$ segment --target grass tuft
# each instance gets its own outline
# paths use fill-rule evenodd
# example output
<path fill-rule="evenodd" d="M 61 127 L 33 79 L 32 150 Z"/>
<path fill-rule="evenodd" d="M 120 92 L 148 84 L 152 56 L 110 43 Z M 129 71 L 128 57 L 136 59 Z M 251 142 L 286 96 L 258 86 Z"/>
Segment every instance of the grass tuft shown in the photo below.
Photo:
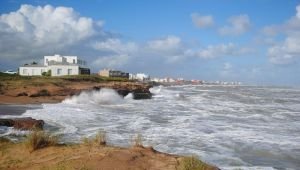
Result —
<path fill-rule="evenodd" d="M 104 131 L 99 131 L 94 138 L 88 139 L 90 138 L 85 137 L 82 139 L 82 143 L 87 146 L 91 146 L 90 147 L 94 145 L 95 146 L 105 146 L 107 144 L 106 137 L 106 132 Z"/>
<path fill-rule="evenodd" d="M 138 134 L 134 137 L 133 142 L 133 146 L 136 147 L 143 147 L 143 143 L 142 140 L 143 142 L 142 135 L 140 134 Z"/>
<path fill-rule="evenodd" d="M 192 156 L 190 157 L 185 157 L 180 161 L 179 165 L 178 170 L 213 170 L 214 168 L 198 159 L 196 156 Z"/>
<path fill-rule="evenodd" d="M 94 143 L 99 146 L 103 146 L 106 145 L 106 132 L 102 131 L 99 131 L 96 136 L 94 140 Z"/>
<path fill-rule="evenodd" d="M 51 146 L 57 145 L 58 143 L 58 137 L 54 136 L 51 136 L 47 133 L 43 131 L 33 131 L 29 136 L 28 134 L 26 141 L 25 140 L 25 145 L 32 151 L 46 147 Z"/>

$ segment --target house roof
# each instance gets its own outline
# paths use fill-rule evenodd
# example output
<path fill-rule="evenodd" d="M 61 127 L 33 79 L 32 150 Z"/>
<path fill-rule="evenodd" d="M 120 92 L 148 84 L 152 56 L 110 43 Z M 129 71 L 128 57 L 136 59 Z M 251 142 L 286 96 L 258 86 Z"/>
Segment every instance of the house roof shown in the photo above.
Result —
<path fill-rule="evenodd" d="M 20 67 L 48 67 L 43 65 L 37 64 L 30 64 L 28 65 L 24 65 Z"/>

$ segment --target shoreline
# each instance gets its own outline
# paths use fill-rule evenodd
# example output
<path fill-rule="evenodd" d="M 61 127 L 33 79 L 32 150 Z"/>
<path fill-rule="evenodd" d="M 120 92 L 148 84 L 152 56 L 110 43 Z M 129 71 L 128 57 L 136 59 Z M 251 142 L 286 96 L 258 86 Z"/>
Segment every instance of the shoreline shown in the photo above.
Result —
<path fill-rule="evenodd" d="M 63 101 L 65 99 L 72 96 L 44 96 L 38 97 L 20 96 L 10 96 L 0 95 L 0 104 L 5 105 L 22 105 L 35 104 L 52 103 L 59 103 Z"/>
<path fill-rule="evenodd" d="M 107 88 L 115 90 L 120 96 L 124 97 L 130 93 L 132 93 L 134 99 L 151 99 L 152 95 L 149 90 L 152 86 L 150 84 L 146 84 L 138 82 L 134 82 L 127 80 L 121 80 L 117 81 L 113 79 L 109 81 L 98 76 L 86 76 L 50 78 L 46 77 L 22 77 L 18 76 L 10 77 L 0 77 L 0 104 L 31 104 L 54 103 L 58 103 L 69 97 L 79 94 L 84 91 L 98 91 L 103 88 Z"/>
<path fill-rule="evenodd" d="M 61 102 L 69 96 L 51 96 L 47 97 L 47 96 L 40 97 L 36 97 L 20 96 L 10 96 L 0 95 L 0 105 L 21 105 L 36 104 L 51 103 L 59 103 Z"/>

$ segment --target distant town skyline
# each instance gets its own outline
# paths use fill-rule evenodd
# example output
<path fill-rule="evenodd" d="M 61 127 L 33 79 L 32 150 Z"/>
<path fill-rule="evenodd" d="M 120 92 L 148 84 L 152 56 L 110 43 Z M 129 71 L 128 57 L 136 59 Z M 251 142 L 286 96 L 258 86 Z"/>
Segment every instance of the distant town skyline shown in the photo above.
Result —
<path fill-rule="evenodd" d="M 0 71 L 11 69 L 16 70 L 20 65 L 36 61 L 42 63 L 40 59 L 44 56 L 57 54 L 78 56 L 86 60 L 92 72 L 97 72 L 101 69 L 106 68 L 117 69 L 133 73 L 143 72 L 153 77 L 182 77 L 186 79 L 195 79 L 211 81 L 239 81 L 251 84 L 300 86 L 300 2 L 296 0 L 223 0 L 161 0 L 130 0 L 126 1 L 108 0 L 75 1 L 65 0 L 30 0 L 26 1 L 10 0 L 2 0 L 0 4 Z"/>

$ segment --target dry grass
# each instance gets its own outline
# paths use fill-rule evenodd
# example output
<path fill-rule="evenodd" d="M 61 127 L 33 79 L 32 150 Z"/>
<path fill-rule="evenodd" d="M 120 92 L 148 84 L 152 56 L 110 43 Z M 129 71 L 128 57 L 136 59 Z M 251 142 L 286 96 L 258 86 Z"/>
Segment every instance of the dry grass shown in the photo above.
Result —
<path fill-rule="evenodd" d="M 88 138 L 86 137 L 82 139 L 82 143 L 87 146 L 105 146 L 107 144 L 106 137 L 106 132 L 104 131 L 99 131 L 94 138 Z"/>
<path fill-rule="evenodd" d="M 215 169 L 215 168 L 205 163 L 200 160 L 195 156 L 190 156 L 192 157 L 185 157 L 181 160 L 178 168 L 176 169 L 181 170 L 211 170 Z"/>
<path fill-rule="evenodd" d="M 57 145 L 58 143 L 58 137 L 54 136 L 52 136 L 49 134 L 43 131 L 34 131 L 29 135 L 28 135 L 26 140 L 25 141 L 25 145 L 32 151 L 46 147 L 51 146 Z"/>
<path fill-rule="evenodd" d="M 136 147 L 143 147 L 143 141 L 142 143 L 143 139 L 141 134 L 137 134 L 133 139 L 133 146 Z"/>
<path fill-rule="evenodd" d="M 106 145 L 106 132 L 103 131 L 99 131 L 96 136 L 94 140 L 94 143 L 97 145 L 101 146 Z"/>

